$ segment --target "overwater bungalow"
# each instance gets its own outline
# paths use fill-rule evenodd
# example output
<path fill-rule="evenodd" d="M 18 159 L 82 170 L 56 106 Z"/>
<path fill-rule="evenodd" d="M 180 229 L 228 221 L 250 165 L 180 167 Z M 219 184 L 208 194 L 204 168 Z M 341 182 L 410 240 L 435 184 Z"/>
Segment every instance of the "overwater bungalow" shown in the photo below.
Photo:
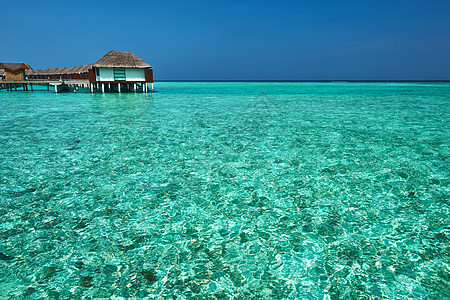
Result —
<path fill-rule="evenodd" d="M 91 84 L 91 92 L 95 86 L 103 92 L 108 91 L 115 91 L 119 92 L 124 91 L 136 91 L 141 90 L 146 93 L 148 89 L 147 83 L 151 83 L 153 91 L 153 70 L 150 65 L 134 54 L 128 51 L 118 51 L 112 50 L 91 66 L 88 77 Z"/>
<path fill-rule="evenodd" d="M 0 69 L 4 69 L 4 72 L 2 72 L 1 77 L 2 80 L 11 81 L 16 81 L 25 80 L 26 75 L 25 74 L 25 70 L 32 69 L 28 64 L 22 63 L 0 63 Z"/>
<path fill-rule="evenodd" d="M 83 65 L 72 67 L 51 68 L 30 70 L 26 70 L 27 79 L 34 80 L 44 79 L 53 80 L 57 80 L 88 79 L 88 70 L 93 67 L 91 63 L 87 65 Z"/>
<path fill-rule="evenodd" d="M 118 51 L 112 50 L 95 63 L 72 67 L 52 68 L 31 70 L 26 70 L 26 76 L 28 80 L 57 80 L 64 81 L 65 84 L 71 84 L 71 82 L 77 81 L 77 85 L 88 87 L 92 93 L 96 90 L 104 92 L 148 92 L 149 88 L 147 84 L 151 83 L 151 89 L 153 92 L 153 70 L 150 65 L 134 54 L 128 51 Z"/>

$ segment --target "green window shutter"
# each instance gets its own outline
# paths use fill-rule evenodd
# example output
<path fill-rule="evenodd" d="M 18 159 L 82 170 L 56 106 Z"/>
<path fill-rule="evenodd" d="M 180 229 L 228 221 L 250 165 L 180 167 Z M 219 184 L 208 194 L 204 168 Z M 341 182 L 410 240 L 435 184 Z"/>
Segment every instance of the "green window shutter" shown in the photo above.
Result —
<path fill-rule="evenodd" d="M 115 68 L 113 69 L 114 73 L 114 79 L 115 81 L 126 80 L 125 69 L 123 68 Z"/>

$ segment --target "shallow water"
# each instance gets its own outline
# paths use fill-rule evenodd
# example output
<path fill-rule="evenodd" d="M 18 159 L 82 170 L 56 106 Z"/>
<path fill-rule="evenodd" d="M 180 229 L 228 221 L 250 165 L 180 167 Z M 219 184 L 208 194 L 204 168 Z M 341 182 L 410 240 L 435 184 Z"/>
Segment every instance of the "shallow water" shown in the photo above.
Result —
<path fill-rule="evenodd" d="M 43 89 L 32 92 L 0 92 L 0 299 L 89 299 L 93 298 L 204 299 L 369 299 L 437 299 L 450 298 L 450 211 L 449 198 L 450 84 L 437 83 L 155 83 L 156 94 L 51 93 Z"/>

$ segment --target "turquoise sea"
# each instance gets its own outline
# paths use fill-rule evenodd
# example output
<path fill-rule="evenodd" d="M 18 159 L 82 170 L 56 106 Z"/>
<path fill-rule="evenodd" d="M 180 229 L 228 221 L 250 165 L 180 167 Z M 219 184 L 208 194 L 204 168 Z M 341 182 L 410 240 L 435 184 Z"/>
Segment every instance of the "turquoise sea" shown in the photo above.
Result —
<path fill-rule="evenodd" d="M 56 94 L 43 88 L 33 92 L 0 92 L 0 299 L 365 299 L 450 299 L 450 205 L 449 201 L 450 83 L 410 83 L 160 82 L 155 84 L 156 93 L 101 94 L 85 92 Z"/>

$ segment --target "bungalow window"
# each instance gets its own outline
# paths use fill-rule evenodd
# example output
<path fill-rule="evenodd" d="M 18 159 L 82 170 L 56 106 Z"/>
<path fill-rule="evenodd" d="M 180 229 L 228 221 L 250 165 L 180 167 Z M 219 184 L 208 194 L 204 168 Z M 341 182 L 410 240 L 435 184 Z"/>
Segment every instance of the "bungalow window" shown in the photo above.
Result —
<path fill-rule="evenodd" d="M 96 70 L 96 76 L 100 76 L 99 68 L 94 69 Z"/>
<path fill-rule="evenodd" d="M 125 69 L 126 68 L 115 68 L 113 69 L 114 73 L 114 79 L 115 81 L 126 80 Z"/>

